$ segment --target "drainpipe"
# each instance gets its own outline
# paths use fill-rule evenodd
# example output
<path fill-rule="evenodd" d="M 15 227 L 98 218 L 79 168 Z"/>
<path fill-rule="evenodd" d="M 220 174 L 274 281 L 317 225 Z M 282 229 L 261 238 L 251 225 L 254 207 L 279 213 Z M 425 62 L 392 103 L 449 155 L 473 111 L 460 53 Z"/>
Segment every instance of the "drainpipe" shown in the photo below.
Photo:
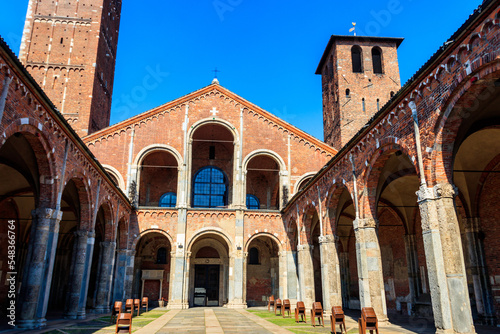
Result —
<path fill-rule="evenodd" d="M 412 111 L 412 116 L 413 120 L 415 137 L 417 154 L 418 165 L 420 176 L 420 185 L 423 186 L 427 186 L 426 180 L 425 178 L 423 162 L 421 146 L 420 137 L 419 124 L 416 105 L 414 101 L 412 101 L 408 104 Z"/>

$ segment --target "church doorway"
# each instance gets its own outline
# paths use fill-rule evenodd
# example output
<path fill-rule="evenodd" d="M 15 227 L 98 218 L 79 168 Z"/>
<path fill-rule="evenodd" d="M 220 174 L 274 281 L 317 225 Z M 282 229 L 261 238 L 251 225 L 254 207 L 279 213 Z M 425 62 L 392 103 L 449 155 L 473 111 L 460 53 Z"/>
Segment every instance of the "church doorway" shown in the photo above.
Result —
<path fill-rule="evenodd" d="M 219 306 L 219 279 L 220 265 L 195 265 L 194 299 L 193 306 Z"/>
<path fill-rule="evenodd" d="M 189 260 L 189 307 L 204 306 L 222 306 L 228 302 L 229 270 L 229 247 L 225 237 L 215 233 L 208 233 L 201 236 L 195 240 L 191 247 L 191 257 Z"/>

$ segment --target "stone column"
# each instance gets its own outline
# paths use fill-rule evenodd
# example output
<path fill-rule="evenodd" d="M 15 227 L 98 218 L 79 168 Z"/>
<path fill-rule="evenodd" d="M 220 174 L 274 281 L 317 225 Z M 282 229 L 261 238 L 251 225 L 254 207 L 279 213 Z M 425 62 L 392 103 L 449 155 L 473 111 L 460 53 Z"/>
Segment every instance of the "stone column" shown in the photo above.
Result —
<path fill-rule="evenodd" d="M 308 243 L 304 245 L 298 245 L 298 259 L 299 275 L 300 289 L 302 300 L 305 304 L 306 308 L 310 308 L 315 300 L 314 275 L 312 258 L 311 251 L 311 247 Z"/>
<path fill-rule="evenodd" d="M 468 292 L 464 262 L 460 232 L 453 199 L 456 193 L 454 186 L 450 184 L 440 184 L 428 189 L 424 184 L 417 193 L 420 211 L 424 244 L 435 325 L 438 333 L 475 333 L 472 317 Z"/>
<path fill-rule="evenodd" d="M 323 309 L 330 313 L 333 306 L 342 306 L 340 275 L 340 268 L 337 250 L 336 247 L 336 237 L 332 235 L 319 236 L 321 264 L 322 290 L 323 294 Z"/>
<path fill-rule="evenodd" d="M 187 262 L 186 249 L 185 251 L 186 243 L 186 231 L 187 209 L 185 206 L 186 203 L 181 203 L 185 207 L 180 207 L 178 211 L 177 236 L 176 243 L 172 247 L 171 277 L 169 290 L 171 291 L 167 308 L 170 309 L 187 309 L 189 306 L 188 291 L 189 293 L 189 268 Z M 186 178 L 185 182 L 189 182 Z"/>
<path fill-rule="evenodd" d="M 100 245 L 101 252 L 100 257 L 101 257 L 100 264 L 101 267 L 99 271 L 100 275 L 99 275 L 97 284 L 96 303 L 96 313 L 106 313 L 110 311 L 110 294 L 111 282 L 113 278 L 114 254 L 115 254 L 116 242 L 101 242 Z"/>
<path fill-rule="evenodd" d="M 128 258 L 126 249 L 119 249 L 116 253 L 117 261 L 116 259 L 115 273 L 115 277 L 113 293 L 113 301 L 121 301 L 125 299 L 125 281 L 127 265 L 127 260 Z"/>
<path fill-rule="evenodd" d="M 25 274 L 22 282 L 20 311 L 18 317 L 18 326 L 21 328 L 27 328 L 31 329 L 45 326 L 46 321 L 45 316 L 49 297 L 52 274 L 54 264 L 57 245 L 59 228 L 59 223 L 62 217 L 62 211 L 46 208 L 38 208 L 32 212 L 33 219 L 30 237 L 30 243 L 27 257 Z"/>
<path fill-rule="evenodd" d="M 126 250 L 126 264 L 125 271 L 124 284 L 123 291 L 124 295 L 123 299 L 127 299 L 132 298 L 133 279 L 134 273 L 134 267 L 136 250 Z"/>
<path fill-rule="evenodd" d="M 279 254 L 278 272 L 279 278 L 279 288 L 278 292 L 280 296 L 284 299 L 289 299 L 288 295 L 287 276 L 287 256 L 288 252 L 282 250 Z"/>
<path fill-rule="evenodd" d="M 493 303 L 493 298 L 488 287 L 488 276 L 484 254 L 484 246 L 480 237 L 480 229 L 479 218 L 467 218 L 465 222 L 466 226 L 465 232 L 466 232 L 467 251 L 469 258 L 471 272 L 473 281 L 474 291 L 478 314 L 482 317 L 487 324 L 491 325 L 495 325 L 495 311 Z"/>
<path fill-rule="evenodd" d="M 296 251 L 286 251 L 286 277 L 287 293 L 286 295 L 288 299 L 290 299 L 291 303 L 296 303 L 297 301 L 301 301 L 302 298 L 300 292 L 299 280 L 298 269 L 298 257 Z"/>
<path fill-rule="evenodd" d="M 88 290 L 90 275 L 91 268 L 93 255 L 95 240 L 95 232 L 91 230 L 88 234 L 86 249 L 86 255 L 83 276 L 81 293 L 81 297 L 79 303 L 77 318 L 80 319 L 86 319 L 86 306 Z"/>
<path fill-rule="evenodd" d="M 243 207 L 239 207 L 236 212 L 235 231 L 235 244 L 236 250 L 230 251 L 229 283 L 229 293 L 228 308 L 246 308 L 246 302 L 243 297 L 244 281 L 243 283 L 244 275 L 244 266 L 243 237 L 244 215 Z"/>
<path fill-rule="evenodd" d="M 349 252 L 342 252 L 340 255 L 340 273 L 341 277 L 340 280 L 341 288 L 342 306 L 346 308 L 351 308 L 350 301 L 350 285 Z"/>
<path fill-rule="evenodd" d="M 366 219 L 356 219 L 353 223 L 356 239 L 356 249 L 359 283 L 359 290 L 361 307 L 373 307 L 377 315 L 379 322 L 384 322 L 388 320 L 387 315 L 385 292 L 383 277 L 381 255 L 377 233 L 376 229 L 377 225 L 376 220 L 372 218 Z"/>
<path fill-rule="evenodd" d="M 411 305 L 408 305 L 408 309 L 411 310 L 411 307 L 415 302 L 420 293 L 419 294 L 420 279 L 418 275 L 418 256 L 416 246 L 415 237 L 414 233 L 410 235 L 405 235 L 404 237 L 406 254 L 408 274 Z"/>
<path fill-rule="evenodd" d="M 77 317 L 79 302 L 80 304 L 83 275 L 85 269 L 88 232 L 83 230 L 75 231 L 75 241 L 73 251 L 73 255 L 68 290 L 68 294 L 66 303 L 65 318 L 72 319 L 76 319 Z"/>

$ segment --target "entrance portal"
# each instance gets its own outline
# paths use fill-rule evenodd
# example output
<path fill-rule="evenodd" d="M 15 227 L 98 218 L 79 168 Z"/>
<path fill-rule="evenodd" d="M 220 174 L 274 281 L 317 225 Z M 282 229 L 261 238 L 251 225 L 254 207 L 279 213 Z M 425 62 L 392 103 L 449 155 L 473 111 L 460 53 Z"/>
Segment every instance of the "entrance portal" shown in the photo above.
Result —
<path fill-rule="evenodd" d="M 195 265 L 194 300 L 194 306 L 219 306 L 219 281 L 220 265 Z"/>

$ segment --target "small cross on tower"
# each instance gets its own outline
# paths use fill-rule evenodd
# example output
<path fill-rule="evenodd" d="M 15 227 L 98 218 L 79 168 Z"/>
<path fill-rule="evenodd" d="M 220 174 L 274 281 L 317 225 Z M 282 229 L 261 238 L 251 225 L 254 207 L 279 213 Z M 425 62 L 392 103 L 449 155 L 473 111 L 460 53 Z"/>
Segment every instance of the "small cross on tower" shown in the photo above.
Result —
<path fill-rule="evenodd" d="M 220 112 L 215 108 L 217 107 L 213 107 L 213 108 L 210 112 L 214 117 Z"/>

